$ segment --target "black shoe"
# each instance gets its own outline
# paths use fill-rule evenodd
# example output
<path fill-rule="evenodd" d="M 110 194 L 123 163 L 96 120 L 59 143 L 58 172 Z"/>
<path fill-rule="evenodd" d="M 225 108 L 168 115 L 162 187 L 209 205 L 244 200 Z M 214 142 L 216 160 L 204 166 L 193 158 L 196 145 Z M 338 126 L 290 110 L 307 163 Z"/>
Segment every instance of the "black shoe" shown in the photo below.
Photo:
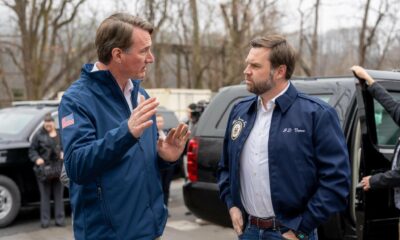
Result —
<path fill-rule="evenodd" d="M 46 224 L 42 223 L 41 226 L 41 228 L 48 228 L 49 226 L 49 224 Z"/>
<path fill-rule="evenodd" d="M 56 223 L 55 225 L 58 227 L 65 227 L 66 226 L 65 223 Z"/>

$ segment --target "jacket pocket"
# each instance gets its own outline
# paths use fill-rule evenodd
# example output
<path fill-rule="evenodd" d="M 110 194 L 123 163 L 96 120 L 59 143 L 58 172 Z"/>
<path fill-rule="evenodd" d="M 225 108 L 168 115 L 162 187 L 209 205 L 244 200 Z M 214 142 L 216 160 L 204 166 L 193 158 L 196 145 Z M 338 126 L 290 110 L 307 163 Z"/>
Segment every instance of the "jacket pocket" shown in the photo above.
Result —
<path fill-rule="evenodd" d="M 115 232 L 115 231 L 112 224 L 109 212 L 107 206 L 106 202 L 103 196 L 103 192 L 101 186 L 99 185 L 97 185 L 97 195 L 100 202 L 102 213 L 102 215 L 106 224 Z"/>

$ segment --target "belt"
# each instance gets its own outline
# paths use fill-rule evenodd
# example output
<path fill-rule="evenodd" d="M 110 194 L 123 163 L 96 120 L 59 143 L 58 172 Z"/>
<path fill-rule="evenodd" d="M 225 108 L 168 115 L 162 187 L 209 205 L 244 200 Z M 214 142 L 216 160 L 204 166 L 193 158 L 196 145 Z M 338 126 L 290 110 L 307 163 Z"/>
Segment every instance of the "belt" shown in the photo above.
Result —
<path fill-rule="evenodd" d="M 261 229 L 274 229 L 280 226 L 281 224 L 277 221 L 275 217 L 267 218 L 260 218 L 252 216 L 250 216 L 250 224 L 256 226 Z"/>

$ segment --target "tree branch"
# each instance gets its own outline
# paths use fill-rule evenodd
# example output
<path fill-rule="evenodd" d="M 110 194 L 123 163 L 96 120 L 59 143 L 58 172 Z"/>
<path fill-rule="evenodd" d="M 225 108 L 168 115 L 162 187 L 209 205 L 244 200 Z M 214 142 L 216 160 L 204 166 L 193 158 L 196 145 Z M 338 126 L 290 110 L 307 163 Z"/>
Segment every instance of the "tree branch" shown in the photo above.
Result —
<path fill-rule="evenodd" d="M 77 11 L 80 5 L 84 3 L 87 0 L 80 0 L 74 7 L 73 11 L 69 18 L 68 18 L 64 21 L 60 23 L 59 22 L 56 26 L 56 28 L 60 28 L 65 25 L 71 22 L 72 22 L 76 15 L 78 11 Z"/>
<path fill-rule="evenodd" d="M 20 63 L 15 55 L 15 54 L 11 49 L 6 47 L 5 50 L 6 53 L 10 56 L 12 61 L 21 73 L 24 73 L 24 68 Z"/>

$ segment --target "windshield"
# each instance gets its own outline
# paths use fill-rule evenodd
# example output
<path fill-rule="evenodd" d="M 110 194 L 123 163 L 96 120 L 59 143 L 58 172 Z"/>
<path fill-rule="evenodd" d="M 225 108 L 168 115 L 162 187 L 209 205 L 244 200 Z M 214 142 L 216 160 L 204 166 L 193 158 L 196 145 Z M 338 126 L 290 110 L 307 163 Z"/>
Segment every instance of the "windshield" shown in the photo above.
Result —
<path fill-rule="evenodd" d="M 0 111 L 0 135 L 16 135 L 22 132 L 23 130 L 28 124 L 35 116 L 35 113 L 14 112 L 8 111 Z"/>

